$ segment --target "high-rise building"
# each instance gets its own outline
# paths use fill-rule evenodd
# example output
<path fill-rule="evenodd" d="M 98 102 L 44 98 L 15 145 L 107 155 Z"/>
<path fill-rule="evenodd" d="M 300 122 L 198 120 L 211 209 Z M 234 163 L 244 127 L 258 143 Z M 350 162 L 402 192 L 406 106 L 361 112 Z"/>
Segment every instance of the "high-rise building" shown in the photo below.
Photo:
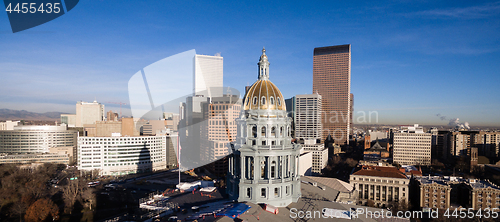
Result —
<path fill-rule="evenodd" d="M 296 101 L 296 97 L 294 95 L 294 97 L 287 99 L 285 99 L 285 103 L 288 117 L 291 117 L 292 119 L 292 130 L 291 134 L 292 138 L 295 138 L 295 131 L 296 113 L 296 109 L 295 111 L 296 106 L 295 105 Z"/>
<path fill-rule="evenodd" d="M 460 131 L 456 131 L 451 133 L 450 154 L 452 157 L 461 156 L 466 156 L 471 144 L 471 135 L 467 133 L 463 133 Z"/>
<path fill-rule="evenodd" d="M 178 113 L 166 112 L 163 113 L 163 118 L 165 119 L 167 128 L 173 130 L 173 131 L 177 131 L 178 129 L 179 120 L 180 116 Z"/>
<path fill-rule="evenodd" d="M 114 112 L 110 110 L 110 112 L 109 110 L 106 114 L 107 118 L 105 119 L 108 121 L 118 121 L 119 117 L 118 113 L 114 113 Z"/>
<path fill-rule="evenodd" d="M 60 116 L 62 125 L 63 124 L 66 124 L 68 128 L 69 127 L 76 127 L 76 114 L 61 114 Z"/>
<path fill-rule="evenodd" d="M 209 135 L 204 135 L 200 138 L 207 138 L 206 142 L 201 141 L 200 158 L 203 162 L 208 163 L 204 168 L 217 175 L 225 175 L 228 170 L 228 158 L 224 158 L 230 153 L 229 143 L 235 140 L 237 131 L 236 126 L 236 120 L 239 116 L 241 109 L 241 100 L 238 95 L 221 95 L 219 96 L 214 96 L 210 98 L 210 103 L 203 103 L 204 107 L 203 110 L 207 110 L 203 119 L 205 124 L 200 124 L 201 129 L 200 132 L 205 132 Z"/>
<path fill-rule="evenodd" d="M 230 157 L 226 191 L 230 198 L 239 202 L 263 203 L 283 208 L 293 202 L 297 202 L 301 195 L 299 168 L 300 145 L 292 144 L 291 129 L 291 118 L 287 116 L 284 100 L 281 92 L 269 79 L 269 62 L 264 48 L 259 61 L 259 75 L 258 79 L 247 92 L 244 98 L 242 115 L 236 120 L 238 131 L 232 156 Z"/>
<path fill-rule="evenodd" d="M 298 139 L 317 139 L 321 138 L 322 134 L 322 122 L 321 118 L 322 110 L 322 96 L 318 94 L 309 94 L 305 95 L 297 95 L 296 98 L 295 108 L 296 112 L 295 117 L 295 137 Z"/>
<path fill-rule="evenodd" d="M 322 96 L 318 94 L 309 94 L 305 95 L 297 95 L 295 105 L 295 136 L 302 145 L 304 152 L 313 152 L 312 161 L 312 173 L 319 174 L 326 167 L 328 159 L 328 148 L 325 148 L 325 144 L 320 141 L 322 134 L 322 123 L 321 116 Z"/>
<path fill-rule="evenodd" d="M 223 58 L 218 54 L 214 56 L 202 55 L 196 55 L 195 58 L 194 88 L 193 87 L 195 96 L 196 94 L 208 90 L 209 97 L 212 93 L 211 90 L 220 89 L 223 87 Z"/>
<path fill-rule="evenodd" d="M 76 103 L 76 127 L 82 127 L 86 124 L 94 124 L 98 121 L 104 121 L 106 116 L 104 105 L 99 103 L 95 101 L 91 103 L 81 101 Z"/>
<path fill-rule="evenodd" d="M 208 153 L 209 161 L 211 162 L 221 158 L 229 154 L 229 150 L 228 143 L 235 141 L 237 130 L 235 121 L 238 117 L 241 110 L 241 102 L 237 95 L 230 95 L 232 96 L 214 97 L 213 96 L 210 104 L 208 104 L 208 139 L 211 144 L 211 148 Z"/>
<path fill-rule="evenodd" d="M 328 135 L 332 135 L 333 139 L 340 144 L 348 143 L 351 119 L 351 97 L 350 90 L 351 68 L 351 44 L 316 48 L 315 47 L 313 61 L 313 93 L 319 93 L 322 97 L 322 105 L 323 113 L 322 117 L 323 123 L 323 131 L 321 139 L 324 141 Z"/>
<path fill-rule="evenodd" d="M 481 131 L 479 132 L 473 136 L 474 138 L 474 144 L 478 149 L 479 154 L 481 154 L 485 156 L 490 157 L 496 158 L 500 156 L 500 132 L 496 131 L 495 132 L 489 131 Z"/>
<path fill-rule="evenodd" d="M 418 123 L 413 126 L 405 127 L 398 132 L 394 133 L 393 150 L 393 160 L 398 163 L 402 165 L 431 165 L 431 147 L 432 133 L 423 133 L 423 128 L 418 126 Z"/>

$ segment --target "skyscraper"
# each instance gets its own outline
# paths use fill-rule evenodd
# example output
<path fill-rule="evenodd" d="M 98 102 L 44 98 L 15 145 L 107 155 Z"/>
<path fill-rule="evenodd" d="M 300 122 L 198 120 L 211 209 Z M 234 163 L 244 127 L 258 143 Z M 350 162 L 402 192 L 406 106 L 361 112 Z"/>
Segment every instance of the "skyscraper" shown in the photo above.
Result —
<path fill-rule="evenodd" d="M 208 95 L 211 96 L 210 88 L 214 88 L 215 87 L 219 88 L 223 87 L 223 58 L 218 53 L 214 56 L 202 55 L 196 55 L 195 58 L 194 86 L 193 87 L 195 95 L 200 92 L 207 90 L 209 90 Z"/>
<path fill-rule="evenodd" d="M 99 103 L 95 101 L 91 103 L 81 101 L 76 103 L 76 127 L 82 127 L 86 124 L 93 124 L 98 121 L 104 121 L 105 119 L 106 114 L 104 110 L 104 105 Z"/>
<path fill-rule="evenodd" d="M 337 143 L 343 144 L 347 142 L 349 136 L 351 116 L 350 86 L 351 66 L 351 45 L 343 45 L 315 48 L 313 60 L 313 93 L 319 93 L 322 97 L 322 108 L 323 112 L 322 117 L 323 127 L 323 131 L 321 139 L 325 140 L 330 133 Z"/>
<path fill-rule="evenodd" d="M 326 167 L 328 159 L 328 149 L 325 149 L 325 146 L 323 142 L 318 141 L 322 135 L 322 126 L 321 113 L 322 97 L 318 94 L 309 94 L 305 95 L 296 95 L 295 112 L 295 136 L 304 149 L 304 152 L 313 152 L 312 161 L 312 173 L 320 173 Z"/>
<path fill-rule="evenodd" d="M 296 98 L 295 111 L 296 109 L 295 121 L 295 137 L 299 139 L 313 139 L 315 140 L 321 138 L 322 130 L 321 109 L 322 103 L 322 99 L 321 95 L 317 94 L 307 94 L 305 95 L 297 95 Z"/>

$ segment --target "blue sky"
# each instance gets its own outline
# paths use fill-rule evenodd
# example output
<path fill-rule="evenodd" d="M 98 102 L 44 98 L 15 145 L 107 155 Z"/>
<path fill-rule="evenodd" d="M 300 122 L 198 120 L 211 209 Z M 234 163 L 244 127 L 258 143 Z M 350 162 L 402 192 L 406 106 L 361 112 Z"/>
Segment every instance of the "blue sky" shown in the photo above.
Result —
<path fill-rule="evenodd" d="M 82 1 L 70 12 L 50 22 L 28 30 L 13 34 L 6 13 L 0 13 L 0 74 L 2 85 L 0 89 L 0 108 L 21 109 L 38 112 L 55 111 L 74 113 L 75 101 L 123 102 L 128 103 L 127 83 L 131 76 L 141 69 L 160 59 L 195 48 L 197 53 L 211 55 L 220 52 L 224 59 L 224 84 L 244 91 L 244 86 L 253 83 L 257 76 L 257 62 L 264 45 L 271 63 L 270 78 L 279 87 L 286 98 L 312 92 L 312 71 L 313 51 L 315 47 L 350 44 L 352 49 L 351 90 L 355 97 L 355 113 L 358 118 L 363 112 L 378 111 L 378 123 L 397 124 L 448 124 L 448 120 L 441 120 L 437 114 L 476 125 L 500 125 L 500 2 L 484 1 L 388 1 L 384 2 L 338 1 L 313 2 L 299 1 L 245 1 L 117 1 Z M 106 108 L 118 111 L 119 105 L 105 104 Z M 131 113 L 124 108 L 123 114 Z"/>

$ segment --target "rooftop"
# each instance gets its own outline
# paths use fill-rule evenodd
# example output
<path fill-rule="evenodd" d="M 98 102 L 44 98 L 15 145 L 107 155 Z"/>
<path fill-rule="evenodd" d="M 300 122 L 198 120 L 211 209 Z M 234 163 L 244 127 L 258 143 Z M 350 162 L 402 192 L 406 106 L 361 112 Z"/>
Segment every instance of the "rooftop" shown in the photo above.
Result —
<path fill-rule="evenodd" d="M 275 214 L 268 212 L 264 209 L 264 205 L 250 203 L 246 203 L 250 208 L 234 219 L 226 216 L 222 216 L 215 217 L 212 212 L 220 212 L 236 203 L 217 195 L 217 190 L 212 198 L 205 196 L 202 196 L 200 191 L 180 193 L 172 190 L 170 194 L 167 194 L 172 202 L 178 203 L 181 208 L 188 209 L 186 213 L 177 212 L 178 220 L 191 220 L 198 219 L 198 221 L 217 221 L 222 222 L 245 221 L 270 221 L 274 222 L 287 221 L 301 221 L 300 217 L 292 218 L 294 216 L 298 216 L 300 211 L 304 213 L 308 211 L 312 212 L 311 216 L 314 217 L 311 221 L 342 221 L 347 219 L 327 218 L 323 218 L 323 209 L 326 208 L 341 211 L 350 211 L 352 208 L 360 210 L 361 207 L 365 212 L 369 210 L 373 212 L 382 210 L 381 209 L 371 208 L 349 204 L 340 203 L 335 201 L 340 191 L 332 188 L 337 186 L 335 184 L 343 186 L 350 185 L 342 181 L 333 178 L 311 177 L 305 176 L 301 178 L 301 191 L 302 195 L 297 203 L 292 203 L 288 206 L 279 208 L 279 212 Z M 352 221 L 376 222 L 366 214 L 357 214 L 357 218 L 353 216 Z M 194 213 L 192 206 L 196 206 L 198 210 Z M 395 219 L 390 221 L 409 221 Z M 314 182 L 318 183 L 314 187 Z"/>
<path fill-rule="evenodd" d="M 351 175 L 365 176 L 384 177 L 393 178 L 397 178 L 406 179 L 407 177 L 401 172 L 396 168 L 392 167 L 369 166 L 368 166 L 364 166 L 360 169 Z"/>
<path fill-rule="evenodd" d="M 474 189 L 481 189 L 490 188 L 495 189 L 500 191 L 500 187 L 499 187 L 496 185 L 487 180 L 483 180 L 469 179 L 468 184 Z"/>
<path fill-rule="evenodd" d="M 335 178 L 319 177 L 307 176 L 301 177 L 303 180 L 304 178 L 309 179 L 315 181 L 324 185 L 340 192 L 343 192 L 348 193 L 353 191 L 354 189 L 354 187 L 350 184 L 341 180 Z"/>

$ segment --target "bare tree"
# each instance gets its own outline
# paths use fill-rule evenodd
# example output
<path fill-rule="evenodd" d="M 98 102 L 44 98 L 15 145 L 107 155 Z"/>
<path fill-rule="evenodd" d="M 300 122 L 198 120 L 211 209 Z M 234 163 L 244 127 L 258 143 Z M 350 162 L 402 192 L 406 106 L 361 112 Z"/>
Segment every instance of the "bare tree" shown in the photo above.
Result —
<path fill-rule="evenodd" d="M 85 207 L 87 207 L 91 210 L 92 210 L 92 206 L 94 206 L 96 202 L 96 197 L 94 191 L 94 189 L 90 189 L 86 188 L 88 189 L 84 189 L 81 195 L 82 200 L 85 204 Z"/>
<path fill-rule="evenodd" d="M 101 169 L 95 169 L 91 171 L 92 177 L 93 178 L 95 178 L 99 176 L 101 172 Z"/>
<path fill-rule="evenodd" d="M 71 180 L 67 185 L 63 187 L 63 197 L 65 204 L 65 211 L 66 213 L 70 213 L 73 209 L 73 207 L 77 199 L 82 192 L 82 187 L 83 187 L 80 181 L 81 180 Z"/>

